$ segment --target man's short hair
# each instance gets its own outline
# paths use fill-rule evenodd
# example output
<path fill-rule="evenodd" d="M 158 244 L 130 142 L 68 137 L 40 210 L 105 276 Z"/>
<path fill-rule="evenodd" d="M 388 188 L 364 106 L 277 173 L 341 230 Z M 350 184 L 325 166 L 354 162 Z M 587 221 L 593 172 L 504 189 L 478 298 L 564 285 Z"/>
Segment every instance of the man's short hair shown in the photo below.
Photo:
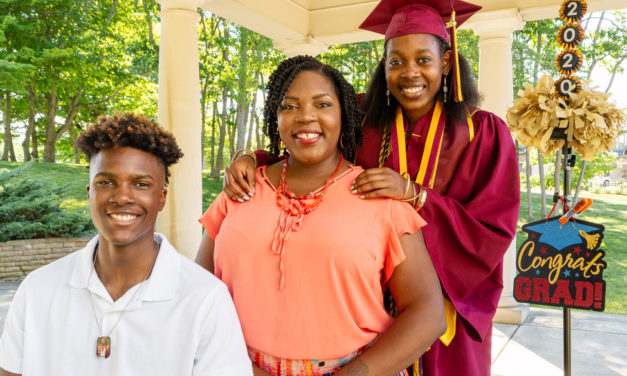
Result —
<path fill-rule="evenodd" d="M 165 166 L 165 179 L 168 184 L 170 175 L 169 166 L 177 162 L 183 154 L 174 137 L 171 133 L 161 128 L 156 121 L 140 114 L 115 112 L 113 116 L 99 116 L 95 124 L 88 124 L 85 130 L 81 132 L 76 141 L 77 145 L 86 155 L 89 160 L 103 149 L 126 146 L 138 149 L 152 154 L 160 160 Z"/>

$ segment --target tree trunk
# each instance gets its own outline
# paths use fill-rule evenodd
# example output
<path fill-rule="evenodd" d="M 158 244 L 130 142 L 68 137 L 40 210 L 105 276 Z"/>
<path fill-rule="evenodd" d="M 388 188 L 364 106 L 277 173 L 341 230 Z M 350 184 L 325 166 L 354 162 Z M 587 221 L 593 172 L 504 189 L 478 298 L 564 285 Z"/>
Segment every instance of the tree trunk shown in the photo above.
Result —
<path fill-rule="evenodd" d="M 528 221 L 533 220 L 533 204 L 531 192 L 531 184 L 530 180 L 531 176 L 531 167 L 529 151 L 529 146 L 525 153 L 526 169 L 525 167 L 526 187 L 527 193 L 528 209 L 528 213 L 527 217 Z"/>
<path fill-rule="evenodd" d="M 582 185 L 583 180 L 586 167 L 587 163 L 587 161 L 583 160 L 581 170 L 579 175 L 577 184 L 573 200 L 572 206 L 576 205 Z"/>
<path fill-rule="evenodd" d="M 74 158 L 74 162 L 77 164 L 80 164 L 80 151 L 76 143 L 77 136 L 76 133 L 76 127 L 73 123 L 72 125 L 68 131 L 70 135 L 72 142 Z"/>
<path fill-rule="evenodd" d="M 236 144 L 236 133 L 237 129 L 236 125 L 233 121 L 229 121 L 230 126 L 229 127 L 228 131 L 229 131 L 228 137 L 229 135 L 229 160 L 234 155 L 236 148 L 235 150 Z"/>
<path fill-rule="evenodd" d="M 262 127 L 259 120 L 259 117 L 256 112 L 254 115 L 256 127 L 256 133 L 255 131 L 256 141 L 256 145 L 255 149 L 265 149 L 264 140 L 264 136 L 263 132 Z"/>
<path fill-rule="evenodd" d="M 554 197 L 557 197 L 562 195 L 561 185 L 560 181 L 561 171 L 561 159 L 562 153 L 559 149 L 556 153 L 555 165 L 554 172 Z M 556 204 L 560 205 L 559 198 Z M 558 206 L 558 213 L 560 208 Z"/>
<path fill-rule="evenodd" d="M 56 89 L 53 85 L 50 92 L 46 95 L 47 103 L 46 102 L 47 108 L 46 122 L 44 146 L 43 162 L 54 163 L 55 161 L 56 128 L 57 99 Z"/>
<path fill-rule="evenodd" d="M 538 152 L 538 163 L 539 171 L 540 185 L 541 193 L 540 200 L 541 218 L 546 218 L 547 214 L 546 209 L 546 187 L 544 170 L 544 166 L 543 157 L 539 149 Z"/>
<path fill-rule="evenodd" d="M 5 94 L 4 119 L 4 143 L 3 152 L 1 160 L 5 161 L 9 160 L 15 162 L 16 160 L 13 144 L 12 136 L 11 131 L 11 93 L 7 91 Z"/>
<path fill-rule="evenodd" d="M 212 131 L 211 138 L 211 147 L 210 162 L 209 164 L 212 172 L 214 171 L 215 167 L 215 135 L 217 114 L 218 110 L 217 105 L 217 101 L 213 101 L 212 108 L 212 118 L 211 133 Z"/>
<path fill-rule="evenodd" d="M 59 130 L 56 130 L 56 124 L 55 120 L 57 108 L 57 97 L 54 88 L 50 93 L 48 101 L 48 112 L 46 132 L 46 137 L 44 149 L 44 162 L 55 163 L 56 145 L 56 141 L 73 125 L 73 121 L 80 108 L 79 101 L 82 95 L 83 88 L 79 88 L 77 93 L 72 100 L 68 113 L 64 123 Z"/>
<path fill-rule="evenodd" d="M 215 167 L 211 172 L 211 177 L 215 179 L 219 179 L 221 171 L 223 167 L 223 162 L 224 154 L 223 156 L 224 147 L 226 136 L 226 131 L 227 113 L 228 109 L 227 105 L 228 97 L 228 88 L 224 87 L 222 94 L 222 110 L 220 118 L 219 135 L 219 140 L 216 158 Z"/>
<path fill-rule="evenodd" d="M 246 149 L 251 149 L 252 145 L 253 135 L 254 122 L 257 97 L 257 94 L 256 85 L 253 94 L 249 112 L 250 116 L 249 123 L 247 140 L 246 141 Z"/>
<path fill-rule="evenodd" d="M 209 77 L 205 77 L 204 83 L 203 84 L 203 88 L 201 92 L 201 165 L 203 170 L 207 168 L 206 155 L 205 151 L 206 141 L 206 117 L 207 111 L 206 107 L 207 97 L 207 92 Z"/>
<path fill-rule="evenodd" d="M 236 141 L 235 139 L 236 150 L 243 149 L 246 141 L 246 126 L 248 118 L 248 102 L 247 104 L 248 95 L 247 91 L 248 85 L 248 48 L 249 32 L 243 28 L 240 28 L 240 36 L 239 63 L 237 79 L 238 81 L 238 94 L 236 120 Z M 233 137 L 231 140 L 231 144 L 233 144 Z"/>
<path fill-rule="evenodd" d="M 31 161 L 31 157 L 30 146 L 31 139 L 36 132 L 35 125 L 35 95 L 34 88 L 29 85 L 26 86 L 27 92 L 27 101 L 29 105 L 29 111 L 28 122 L 24 138 L 22 144 L 24 159 L 25 162 Z"/>

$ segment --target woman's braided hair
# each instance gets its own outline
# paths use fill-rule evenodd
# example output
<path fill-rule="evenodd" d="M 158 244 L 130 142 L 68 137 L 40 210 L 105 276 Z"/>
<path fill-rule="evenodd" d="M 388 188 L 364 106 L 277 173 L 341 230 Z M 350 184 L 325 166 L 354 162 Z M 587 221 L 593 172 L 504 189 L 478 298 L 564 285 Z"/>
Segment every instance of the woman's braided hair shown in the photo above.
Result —
<path fill-rule="evenodd" d="M 296 56 L 283 61 L 270 76 L 266 89 L 267 96 L 264 108 L 264 134 L 270 138 L 269 151 L 272 156 L 279 155 L 279 137 L 277 115 L 279 107 L 284 98 L 289 87 L 296 76 L 303 71 L 311 71 L 320 73 L 328 78 L 332 82 L 340 103 L 342 121 L 340 139 L 342 148 L 338 140 L 338 146 L 347 160 L 352 161 L 355 156 L 357 145 L 361 145 L 363 137 L 361 126 L 361 121 L 363 117 L 354 88 L 349 84 L 339 71 L 332 67 L 321 62 L 311 56 Z"/>
<path fill-rule="evenodd" d="M 77 145 L 86 155 L 89 160 L 103 149 L 126 146 L 144 151 L 154 155 L 165 167 L 165 181 L 169 183 L 169 166 L 177 162 L 184 155 L 172 134 L 160 127 L 156 121 L 145 116 L 132 113 L 123 113 L 117 112 L 112 116 L 99 116 L 96 124 L 89 124 L 85 130 L 81 132 L 76 141 Z"/>

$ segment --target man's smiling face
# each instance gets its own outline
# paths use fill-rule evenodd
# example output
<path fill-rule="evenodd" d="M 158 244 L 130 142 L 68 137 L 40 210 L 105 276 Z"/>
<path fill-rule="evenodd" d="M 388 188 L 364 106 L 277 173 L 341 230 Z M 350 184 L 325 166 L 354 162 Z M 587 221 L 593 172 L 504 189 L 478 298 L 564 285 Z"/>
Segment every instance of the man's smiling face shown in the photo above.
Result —
<path fill-rule="evenodd" d="M 87 187 L 88 199 L 92 220 L 100 235 L 103 245 L 110 245 L 118 247 L 137 245 L 143 242 L 152 242 L 155 223 L 158 213 L 164 207 L 167 191 L 165 187 L 165 168 L 162 162 L 153 154 L 127 146 L 102 150 L 92 157 L 90 164 L 90 183 Z"/>

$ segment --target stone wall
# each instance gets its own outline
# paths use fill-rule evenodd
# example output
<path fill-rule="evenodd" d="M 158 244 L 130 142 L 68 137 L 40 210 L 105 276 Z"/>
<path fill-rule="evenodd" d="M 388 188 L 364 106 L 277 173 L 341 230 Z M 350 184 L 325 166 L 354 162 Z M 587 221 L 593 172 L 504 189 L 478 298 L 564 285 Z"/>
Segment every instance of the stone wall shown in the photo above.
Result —
<path fill-rule="evenodd" d="M 83 248 L 90 239 L 86 237 L 84 238 L 57 238 L 16 240 L 5 242 L 0 242 L 0 280 L 5 279 L 22 279 L 33 270 L 56 260 L 76 250 Z"/>

